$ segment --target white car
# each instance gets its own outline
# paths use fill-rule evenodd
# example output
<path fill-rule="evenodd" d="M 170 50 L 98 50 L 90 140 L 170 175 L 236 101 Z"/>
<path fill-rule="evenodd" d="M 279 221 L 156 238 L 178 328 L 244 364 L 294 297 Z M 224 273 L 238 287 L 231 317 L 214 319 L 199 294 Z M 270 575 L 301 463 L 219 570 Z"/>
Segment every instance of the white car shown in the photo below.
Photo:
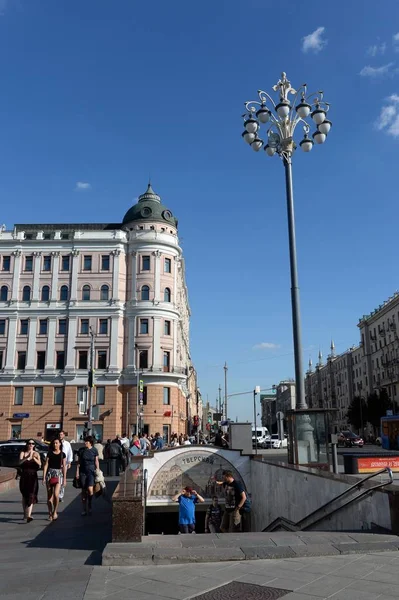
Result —
<path fill-rule="evenodd" d="M 285 435 L 283 440 L 280 440 L 278 434 L 272 434 L 271 439 L 271 448 L 275 449 L 286 448 L 287 448 L 288 444 L 287 438 Z"/>

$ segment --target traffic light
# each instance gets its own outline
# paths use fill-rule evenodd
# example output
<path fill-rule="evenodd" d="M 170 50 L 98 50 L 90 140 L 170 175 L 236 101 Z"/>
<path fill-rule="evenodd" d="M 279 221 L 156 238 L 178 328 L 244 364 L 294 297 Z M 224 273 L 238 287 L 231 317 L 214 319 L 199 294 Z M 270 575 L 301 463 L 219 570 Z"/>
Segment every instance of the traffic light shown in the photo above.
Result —
<path fill-rule="evenodd" d="M 142 392 L 143 392 L 144 388 L 144 382 L 143 380 L 139 380 L 139 391 Z"/>
<path fill-rule="evenodd" d="M 210 423 L 211 424 L 213 420 L 212 416 L 212 412 L 208 412 L 207 417 L 208 423 Z"/>

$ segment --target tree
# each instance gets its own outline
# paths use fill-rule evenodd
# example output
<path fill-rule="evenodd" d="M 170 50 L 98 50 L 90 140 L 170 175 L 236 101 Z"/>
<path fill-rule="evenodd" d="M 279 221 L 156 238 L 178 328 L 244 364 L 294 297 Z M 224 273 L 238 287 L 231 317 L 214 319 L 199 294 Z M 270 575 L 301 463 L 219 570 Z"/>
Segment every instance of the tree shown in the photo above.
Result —
<path fill-rule="evenodd" d="M 363 433 L 364 426 L 368 420 L 367 404 L 363 398 L 359 396 L 355 396 L 352 401 L 348 409 L 347 415 L 346 415 L 348 423 L 350 423 L 357 430 L 362 430 L 361 433 Z"/>
<path fill-rule="evenodd" d="M 378 433 L 380 426 L 380 421 L 381 417 L 386 415 L 387 410 L 393 410 L 395 415 L 397 411 L 397 405 L 391 401 L 389 397 L 385 388 L 382 388 L 379 394 L 374 392 L 368 396 L 367 405 L 368 420 L 372 426 L 374 430 L 374 434 Z"/>

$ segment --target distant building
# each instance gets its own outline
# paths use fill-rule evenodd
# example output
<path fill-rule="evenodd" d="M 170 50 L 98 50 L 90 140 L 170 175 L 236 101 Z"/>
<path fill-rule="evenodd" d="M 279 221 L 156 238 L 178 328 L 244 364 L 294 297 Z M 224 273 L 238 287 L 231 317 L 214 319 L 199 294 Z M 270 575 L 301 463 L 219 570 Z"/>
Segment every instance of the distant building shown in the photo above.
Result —
<path fill-rule="evenodd" d="M 91 355 L 90 349 L 91 331 L 94 335 L 93 366 L 95 370 L 93 400 L 96 407 L 93 432 L 101 439 L 113 438 L 118 433 L 136 431 L 137 413 L 137 381 L 143 381 L 142 402 L 139 410 L 142 428 L 149 433 L 160 432 L 167 441 L 171 432 L 190 433 L 200 402 L 196 375 L 190 353 L 189 325 L 190 315 L 183 257 L 177 234 L 177 220 L 149 185 L 147 190 L 127 212 L 120 223 L 17 224 L 12 231 L 0 230 L 0 439 L 15 437 L 51 437 L 62 427 L 70 439 L 81 440 L 87 419 L 88 377 Z"/>

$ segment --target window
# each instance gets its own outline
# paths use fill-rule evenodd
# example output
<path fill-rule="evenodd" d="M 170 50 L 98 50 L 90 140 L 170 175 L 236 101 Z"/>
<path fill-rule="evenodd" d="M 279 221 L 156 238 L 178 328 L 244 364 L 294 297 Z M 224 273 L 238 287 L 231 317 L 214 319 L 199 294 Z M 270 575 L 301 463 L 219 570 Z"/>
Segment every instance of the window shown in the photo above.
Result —
<path fill-rule="evenodd" d="M 26 352 L 24 351 L 20 351 L 18 352 L 17 353 L 17 369 L 19 370 L 23 370 L 25 369 L 26 361 Z"/>
<path fill-rule="evenodd" d="M 105 350 L 99 350 L 97 353 L 97 369 L 106 369 L 107 367 L 107 351 Z"/>
<path fill-rule="evenodd" d="M 24 270 L 28 272 L 32 272 L 33 268 L 33 257 L 31 256 L 26 256 L 25 259 L 25 268 Z"/>
<path fill-rule="evenodd" d="M 62 387 L 57 387 L 55 388 L 54 389 L 54 405 L 63 405 L 64 401 L 64 388 Z"/>
<path fill-rule="evenodd" d="M 22 387 L 15 387 L 14 394 L 14 405 L 23 405 L 23 394 L 24 388 Z"/>
<path fill-rule="evenodd" d="M 171 273 L 171 259 L 167 258 L 165 258 L 164 261 L 164 272 L 167 273 Z"/>
<path fill-rule="evenodd" d="M 150 256 L 143 256 L 142 259 L 142 271 L 149 271 L 150 269 Z"/>
<path fill-rule="evenodd" d="M 90 299 L 90 286 L 88 285 L 84 285 L 82 289 L 82 300 L 85 301 L 89 301 Z"/>
<path fill-rule="evenodd" d="M 149 323 L 148 319 L 140 319 L 140 334 L 148 334 L 149 332 Z"/>
<path fill-rule="evenodd" d="M 78 353 L 78 368 L 87 370 L 88 366 L 88 351 L 86 350 L 80 350 Z"/>
<path fill-rule="evenodd" d="M 170 388 L 168 387 L 164 387 L 163 390 L 163 405 L 170 405 Z"/>
<path fill-rule="evenodd" d="M 20 335 L 28 335 L 29 321 L 29 319 L 21 319 L 20 322 Z"/>
<path fill-rule="evenodd" d="M 164 323 L 164 335 L 171 335 L 171 322 L 169 320 L 165 320 Z"/>
<path fill-rule="evenodd" d="M 48 322 L 47 319 L 40 319 L 39 322 L 39 335 L 47 335 Z"/>
<path fill-rule="evenodd" d="M 89 319 L 81 319 L 80 324 L 80 334 L 85 335 L 89 334 Z"/>
<path fill-rule="evenodd" d="M 64 271 L 69 272 L 70 268 L 70 256 L 68 255 L 64 255 L 62 256 L 61 265 L 61 270 Z"/>
<path fill-rule="evenodd" d="M 149 300 L 149 293 L 150 291 L 149 286 L 145 285 L 143 285 L 141 291 L 141 300 Z"/>
<path fill-rule="evenodd" d="M 39 370 L 44 370 L 45 368 L 45 364 L 46 352 L 44 351 L 38 351 L 37 354 L 36 369 Z"/>
<path fill-rule="evenodd" d="M 59 370 L 63 370 L 65 366 L 65 352 L 63 351 L 56 351 L 56 369 Z"/>
<path fill-rule="evenodd" d="M 58 334 L 61 335 L 66 335 L 67 331 L 67 320 L 65 319 L 59 319 L 58 324 Z"/>
<path fill-rule="evenodd" d="M 170 302 L 171 300 L 171 293 L 170 288 L 165 288 L 164 293 L 164 301 L 166 302 Z"/>
<path fill-rule="evenodd" d="M 166 351 L 164 351 L 163 356 L 163 371 L 165 372 L 169 372 L 170 368 L 170 352 Z"/>
<path fill-rule="evenodd" d="M 26 302 L 30 301 L 31 295 L 31 290 L 30 286 L 24 286 L 23 291 L 22 297 L 22 301 L 26 301 Z"/>
<path fill-rule="evenodd" d="M 49 286 L 45 285 L 47 286 L 43 286 L 41 294 L 41 301 L 45 302 L 48 301 L 49 301 L 50 294 L 50 290 Z"/>
<path fill-rule="evenodd" d="M 67 285 L 62 285 L 60 289 L 60 301 L 68 301 L 69 292 L 68 287 Z"/>
<path fill-rule="evenodd" d="M 100 319 L 99 322 L 99 334 L 103 335 L 107 335 L 108 333 L 108 319 Z"/>
<path fill-rule="evenodd" d="M 147 369 L 148 367 L 148 351 L 146 350 L 140 350 L 139 353 L 139 368 L 142 369 Z"/>
<path fill-rule="evenodd" d="M 0 301 L 4 301 L 3 302 L 7 301 L 8 297 L 8 287 L 4 285 L 3 285 L 0 290 Z"/>
<path fill-rule="evenodd" d="M 5 319 L 0 319 L 0 335 L 5 335 L 5 327 L 6 323 Z"/>
<path fill-rule="evenodd" d="M 51 271 L 51 255 L 47 255 L 43 257 L 43 271 Z"/>
<path fill-rule="evenodd" d="M 0 369 L 4 368 L 3 367 L 3 354 L 4 354 L 3 350 L 0 350 Z"/>
<path fill-rule="evenodd" d="M 3 256 L 2 267 L 2 271 L 10 271 L 10 256 Z"/>
<path fill-rule="evenodd" d="M 109 300 L 109 286 L 107 285 L 103 285 L 101 286 L 100 295 L 100 299 L 104 301 L 105 299 L 105 301 Z"/>
<path fill-rule="evenodd" d="M 105 271 L 109 271 L 110 269 L 110 259 L 109 255 L 102 255 L 101 260 L 101 270 Z"/>
<path fill-rule="evenodd" d="M 92 256 L 88 255 L 84 255 L 83 266 L 83 270 L 86 271 L 91 271 L 92 267 Z"/>
<path fill-rule="evenodd" d="M 43 403 L 43 388 L 41 387 L 36 387 L 34 391 L 34 405 L 42 405 Z"/>
<path fill-rule="evenodd" d="M 169 444 L 170 434 L 170 426 L 168 425 L 163 425 L 162 436 L 163 434 L 163 440 L 165 444 Z"/>
<path fill-rule="evenodd" d="M 97 387 L 96 390 L 96 405 L 104 405 L 105 403 L 105 387 Z"/>

